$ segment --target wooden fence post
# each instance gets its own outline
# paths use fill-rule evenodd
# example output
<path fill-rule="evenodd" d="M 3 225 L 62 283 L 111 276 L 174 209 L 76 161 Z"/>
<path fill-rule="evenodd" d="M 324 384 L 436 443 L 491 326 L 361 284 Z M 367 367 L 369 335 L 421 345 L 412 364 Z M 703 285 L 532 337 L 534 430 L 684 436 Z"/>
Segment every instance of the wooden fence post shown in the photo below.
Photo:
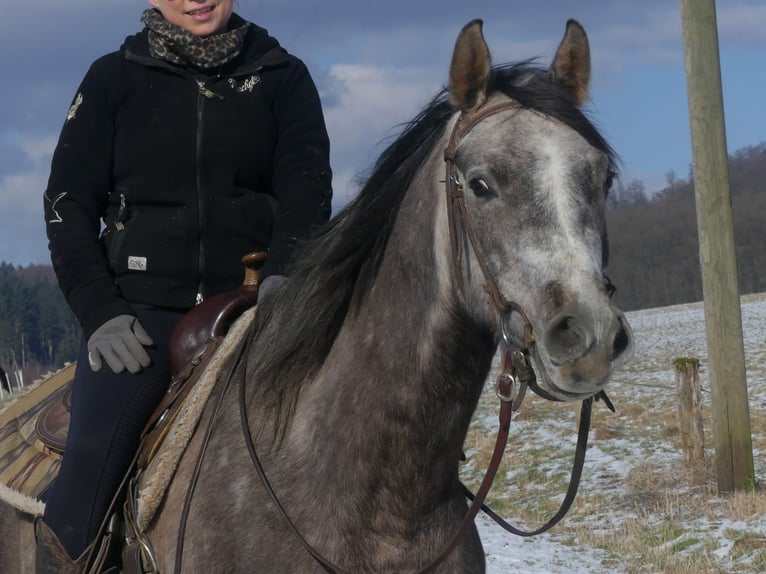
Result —
<path fill-rule="evenodd" d="M 695 358 L 678 358 L 674 360 L 676 391 L 678 403 L 678 410 L 681 442 L 686 464 L 696 465 L 704 462 L 704 431 L 701 406 L 701 390 L 699 376 L 699 360 Z"/>
<path fill-rule="evenodd" d="M 713 412 L 713 433 L 717 479 L 719 493 L 754 489 L 755 482 L 742 330 L 725 129 L 715 0 L 681 0 L 681 8 L 693 159 L 693 170 L 700 250 L 709 374 Z"/>

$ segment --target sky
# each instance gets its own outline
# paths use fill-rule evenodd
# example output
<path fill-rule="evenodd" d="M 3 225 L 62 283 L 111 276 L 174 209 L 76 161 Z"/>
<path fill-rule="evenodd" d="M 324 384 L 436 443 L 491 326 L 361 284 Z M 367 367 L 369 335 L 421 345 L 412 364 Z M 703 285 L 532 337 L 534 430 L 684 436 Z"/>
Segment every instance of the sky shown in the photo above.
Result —
<path fill-rule="evenodd" d="M 335 212 L 359 190 L 359 183 L 384 148 L 446 83 L 454 41 L 463 24 L 481 17 L 494 64 L 535 58 L 542 66 L 548 66 L 569 18 L 576 18 L 588 32 L 592 55 L 592 87 L 587 112 L 620 156 L 623 182 L 640 179 L 649 193 L 665 187 L 668 171 L 686 180 L 692 163 L 679 0 L 541 0 L 522 2 L 501 0 L 389 0 L 237 0 L 235 11 L 269 30 L 285 48 L 305 61 L 320 91 L 331 141 Z M 50 263 L 41 207 L 51 158 L 67 109 L 91 61 L 119 47 L 125 37 L 140 30 L 140 14 L 149 4 L 143 0 L 2 0 L 4 9 L 0 24 L 0 57 L 4 74 L 0 94 L 0 261 L 20 266 Z M 762 0 L 716 0 L 728 152 L 766 141 L 766 120 L 762 103 L 766 88 L 766 2 Z"/>

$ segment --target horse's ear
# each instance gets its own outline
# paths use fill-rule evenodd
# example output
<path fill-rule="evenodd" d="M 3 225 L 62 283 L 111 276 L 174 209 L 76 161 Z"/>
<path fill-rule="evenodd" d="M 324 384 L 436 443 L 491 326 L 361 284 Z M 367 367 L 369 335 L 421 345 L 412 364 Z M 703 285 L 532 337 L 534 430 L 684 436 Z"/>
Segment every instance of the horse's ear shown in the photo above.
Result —
<path fill-rule="evenodd" d="M 570 19 L 567 23 L 564 36 L 559 46 L 549 71 L 552 80 L 559 85 L 574 103 L 579 106 L 584 104 L 587 100 L 589 90 L 591 69 L 589 42 L 584 29 L 576 20 Z"/>
<path fill-rule="evenodd" d="M 449 89 L 452 103 L 461 110 L 466 111 L 474 110 L 482 105 L 487 97 L 487 90 L 491 68 L 491 61 L 490 54 L 482 33 L 483 22 L 478 19 L 470 22 L 461 30 L 456 42 L 451 64 Z"/>

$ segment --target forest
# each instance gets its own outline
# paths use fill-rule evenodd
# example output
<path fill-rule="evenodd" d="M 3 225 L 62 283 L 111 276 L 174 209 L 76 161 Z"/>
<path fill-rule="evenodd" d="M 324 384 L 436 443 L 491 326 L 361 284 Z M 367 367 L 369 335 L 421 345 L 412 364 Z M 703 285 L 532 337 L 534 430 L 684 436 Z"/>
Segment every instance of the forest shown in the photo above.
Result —
<path fill-rule="evenodd" d="M 80 336 L 79 325 L 66 303 L 57 285 L 52 267 L 40 265 L 18 267 L 5 263 L 0 263 L 0 366 L 13 378 L 12 373 L 22 370 L 24 384 L 29 384 L 41 374 L 55 367 L 62 367 L 65 362 L 75 360 Z"/>
<path fill-rule="evenodd" d="M 664 189 L 648 195 L 643 181 L 617 182 L 609 195 L 607 216 L 610 247 L 610 262 L 606 272 L 616 286 L 615 301 L 623 310 L 636 310 L 702 300 L 702 295 L 693 178 L 683 179 L 668 171 Z M 59 292 L 51 266 L 38 265 L 20 267 L 0 262 L 0 367 L 11 372 L 22 370 L 26 385 L 41 374 L 75 359 L 80 335 L 79 325 Z M 730 156 L 729 161 L 740 293 L 766 292 L 766 142 L 739 150 Z"/>
<path fill-rule="evenodd" d="M 610 250 L 610 261 L 606 272 L 618 289 L 614 296 L 616 304 L 625 310 L 636 310 L 702 300 L 702 285 L 698 246 L 697 225 L 693 178 L 680 179 L 671 171 L 666 176 L 667 186 L 648 197 L 642 182 L 633 180 L 625 185 L 616 184 L 610 195 L 607 216 Z M 729 157 L 730 180 L 740 294 L 766 292 L 766 141 L 758 145 L 740 149 Z"/>

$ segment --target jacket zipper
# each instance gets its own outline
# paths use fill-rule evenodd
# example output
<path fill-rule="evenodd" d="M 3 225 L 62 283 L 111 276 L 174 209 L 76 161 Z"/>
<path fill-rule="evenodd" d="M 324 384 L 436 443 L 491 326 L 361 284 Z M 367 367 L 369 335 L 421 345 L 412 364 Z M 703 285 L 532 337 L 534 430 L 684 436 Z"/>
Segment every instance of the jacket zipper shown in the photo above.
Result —
<path fill-rule="evenodd" d="M 126 198 L 124 193 L 120 193 L 120 206 L 116 217 L 114 226 L 116 230 L 120 231 L 124 231 L 125 227 L 124 222 L 124 218 L 126 217 L 127 213 Z"/>
<path fill-rule="evenodd" d="M 196 304 L 201 303 L 205 298 L 203 277 L 206 264 L 206 260 L 203 243 L 206 216 L 204 208 L 203 188 L 201 178 L 201 169 L 203 129 L 202 122 L 204 114 L 205 99 L 213 99 L 224 100 L 223 96 L 206 87 L 204 80 L 193 78 L 198 88 L 197 103 L 197 118 L 195 152 L 196 188 L 198 204 L 199 244 Z M 190 74 L 182 71 L 176 67 L 160 60 L 139 55 L 126 49 L 125 56 L 127 60 L 141 65 L 163 69 L 183 77 L 189 78 Z M 235 77 L 240 77 L 248 74 L 260 72 L 266 66 L 259 61 L 253 65 L 239 70 Z M 270 56 L 271 51 L 265 55 Z"/>
<path fill-rule="evenodd" d="M 198 88 L 197 105 L 197 118 L 195 152 L 196 188 L 198 204 L 198 242 L 198 270 L 196 304 L 200 304 L 205 298 L 204 276 L 206 265 L 206 257 L 204 243 L 206 220 L 206 215 L 201 174 L 204 111 L 206 99 L 215 99 L 224 100 L 223 96 L 207 88 L 204 80 L 195 79 Z"/>

